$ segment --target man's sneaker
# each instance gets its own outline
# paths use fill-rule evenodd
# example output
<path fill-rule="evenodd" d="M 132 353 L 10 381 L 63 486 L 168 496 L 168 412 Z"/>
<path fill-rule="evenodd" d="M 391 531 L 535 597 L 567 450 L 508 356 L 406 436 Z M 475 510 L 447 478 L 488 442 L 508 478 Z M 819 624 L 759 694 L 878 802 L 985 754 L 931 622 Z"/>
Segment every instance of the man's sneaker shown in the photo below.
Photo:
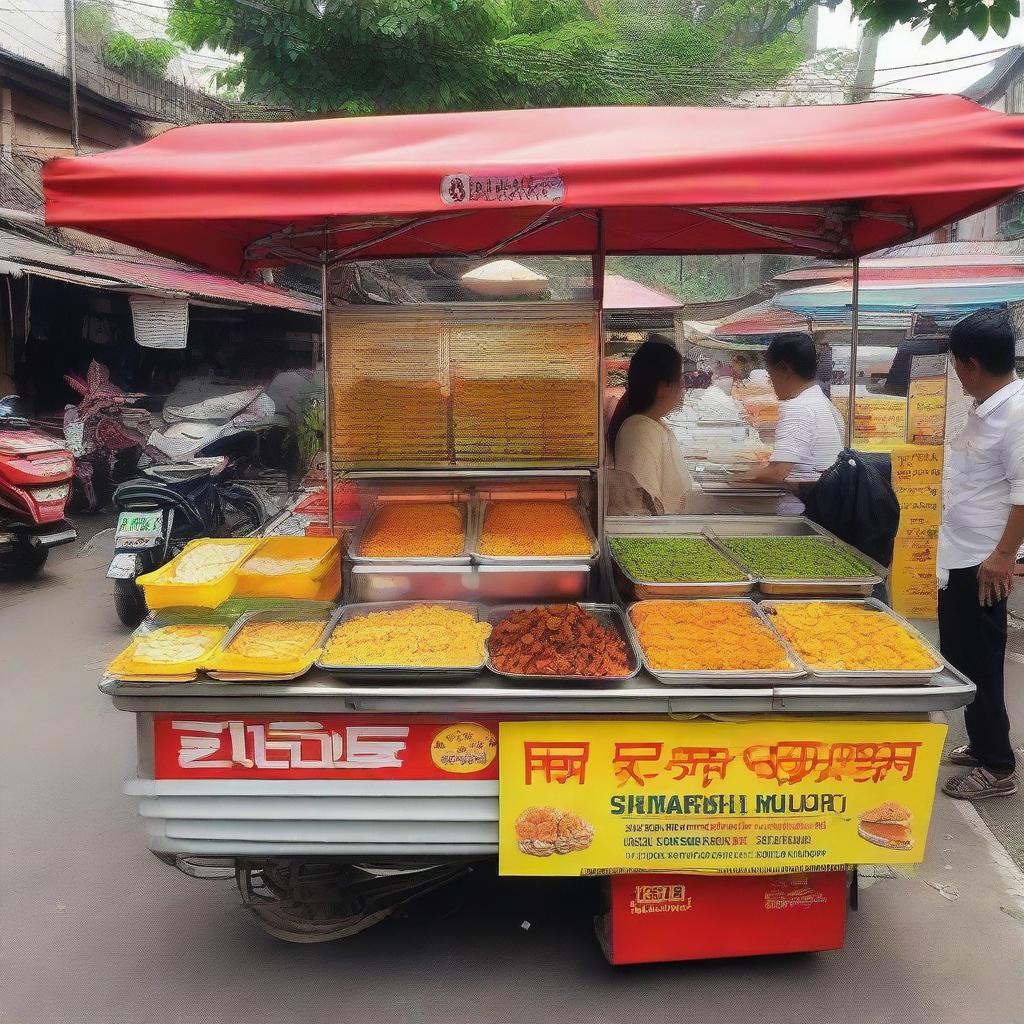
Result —
<path fill-rule="evenodd" d="M 1008 796 L 1017 793 L 1016 777 L 1012 774 L 1001 777 L 995 775 L 983 767 L 978 767 L 966 774 L 952 777 L 942 785 L 942 791 L 947 795 L 956 799 L 978 801 L 994 797 Z"/>
<path fill-rule="evenodd" d="M 981 767 L 981 762 L 971 753 L 969 745 L 963 745 L 952 750 L 948 756 L 948 760 L 951 764 L 971 768 Z"/>

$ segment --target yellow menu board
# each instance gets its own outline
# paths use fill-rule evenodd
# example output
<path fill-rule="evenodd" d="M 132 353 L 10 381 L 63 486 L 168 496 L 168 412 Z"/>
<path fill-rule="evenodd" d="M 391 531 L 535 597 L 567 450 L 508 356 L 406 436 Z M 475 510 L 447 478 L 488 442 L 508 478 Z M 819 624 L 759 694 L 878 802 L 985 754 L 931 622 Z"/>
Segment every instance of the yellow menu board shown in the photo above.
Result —
<path fill-rule="evenodd" d="M 892 451 L 892 481 L 901 509 L 900 524 L 895 543 L 890 578 L 892 606 L 898 613 L 910 618 L 935 618 L 937 614 L 937 590 L 936 567 L 938 533 L 941 516 L 943 449 L 941 445 L 923 445 L 905 444 Z"/>
<path fill-rule="evenodd" d="M 855 400 L 855 413 L 853 439 L 853 447 L 863 451 L 888 452 L 896 445 L 905 442 L 907 409 L 906 400 L 901 396 L 871 395 L 858 395 Z M 837 395 L 831 400 L 846 420 L 849 402 L 847 396 Z"/>
<path fill-rule="evenodd" d="M 909 387 L 906 438 L 908 442 L 919 444 L 942 444 L 945 432 L 946 402 L 946 382 L 944 377 L 912 380 Z"/>
<path fill-rule="evenodd" d="M 500 723 L 499 864 L 500 874 L 566 876 L 665 871 L 723 874 L 763 874 L 813 870 L 862 863 L 918 863 L 923 860 L 936 778 L 946 727 L 937 723 L 773 718 L 746 722 L 600 721 L 521 721 Z"/>

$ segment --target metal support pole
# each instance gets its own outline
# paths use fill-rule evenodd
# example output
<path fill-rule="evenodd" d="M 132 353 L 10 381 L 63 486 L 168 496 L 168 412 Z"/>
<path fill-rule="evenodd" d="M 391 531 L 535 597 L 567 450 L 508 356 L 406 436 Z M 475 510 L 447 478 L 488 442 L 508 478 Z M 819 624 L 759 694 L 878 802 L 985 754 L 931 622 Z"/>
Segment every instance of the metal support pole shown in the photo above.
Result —
<path fill-rule="evenodd" d="M 328 263 L 329 255 L 325 240 L 325 246 L 322 259 L 322 279 L 321 343 L 323 356 L 324 402 L 324 441 L 326 492 L 328 515 L 328 530 L 333 537 L 335 529 L 335 513 L 333 497 L 333 480 L 331 408 L 328 331 Z"/>
<path fill-rule="evenodd" d="M 859 298 L 860 276 L 860 258 L 855 256 L 853 260 L 851 327 L 851 335 L 848 408 L 845 443 L 847 448 L 853 447 L 855 414 L 855 408 L 859 338 Z"/>
<path fill-rule="evenodd" d="M 76 155 L 81 152 L 77 81 L 77 54 L 75 0 L 65 0 L 64 4 L 65 10 L 67 69 L 69 81 L 71 129 L 71 140 L 73 149 Z"/>
<path fill-rule="evenodd" d="M 603 547 L 604 541 L 607 493 L 605 465 L 606 445 L 604 416 L 605 396 L 605 338 L 603 320 L 603 307 L 606 257 L 603 212 L 600 208 L 596 212 L 596 247 L 592 257 L 593 296 L 597 305 L 596 322 L 598 357 L 597 367 L 598 385 L 598 415 L 597 419 L 599 432 L 598 463 L 596 478 L 597 528 L 598 543 Z M 607 591 L 607 581 L 601 580 L 602 590 Z"/>

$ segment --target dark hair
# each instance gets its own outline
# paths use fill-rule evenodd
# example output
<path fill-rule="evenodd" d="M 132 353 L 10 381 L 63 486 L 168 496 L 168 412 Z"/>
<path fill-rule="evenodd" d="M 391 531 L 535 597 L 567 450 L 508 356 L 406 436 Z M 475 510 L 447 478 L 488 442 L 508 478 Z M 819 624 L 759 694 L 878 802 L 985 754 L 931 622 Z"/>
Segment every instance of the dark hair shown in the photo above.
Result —
<path fill-rule="evenodd" d="M 620 426 L 629 416 L 644 412 L 655 403 L 659 383 L 674 384 L 682 378 L 683 368 L 682 354 L 665 335 L 651 335 L 652 340 L 645 341 L 632 356 L 629 366 L 626 391 L 617 406 L 609 424 L 607 437 L 609 446 L 613 448 Z"/>
<path fill-rule="evenodd" d="M 766 363 L 770 366 L 786 365 L 800 378 L 810 381 L 816 378 L 818 362 L 817 352 L 812 338 L 809 334 L 801 332 L 775 334 L 770 339 L 765 355 Z"/>
<path fill-rule="evenodd" d="M 1000 307 L 991 307 L 978 310 L 956 323 L 950 333 L 950 349 L 953 355 L 962 361 L 973 359 L 987 372 L 994 375 L 1003 375 L 1013 372 L 1015 364 L 1015 336 L 1011 320 L 1006 310 Z"/>

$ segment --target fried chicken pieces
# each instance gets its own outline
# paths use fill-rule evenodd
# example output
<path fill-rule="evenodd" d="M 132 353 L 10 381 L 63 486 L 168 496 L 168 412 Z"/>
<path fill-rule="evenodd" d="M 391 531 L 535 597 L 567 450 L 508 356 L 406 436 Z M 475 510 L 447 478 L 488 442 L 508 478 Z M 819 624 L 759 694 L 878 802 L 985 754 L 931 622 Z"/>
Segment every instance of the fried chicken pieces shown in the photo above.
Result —
<path fill-rule="evenodd" d="M 628 646 L 618 631 L 603 625 L 591 614 L 574 604 L 560 604 L 513 611 L 494 626 L 488 644 L 491 663 L 500 672 L 529 675 L 614 677 L 628 675 L 631 669 Z"/>
<path fill-rule="evenodd" d="M 515 827 L 518 845 L 521 852 L 534 856 L 545 857 L 554 854 L 564 854 L 589 848 L 594 836 L 594 828 L 591 823 L 574 813 L 547 806 L 532 806 L 523 811 L 516 820 Z"/>

